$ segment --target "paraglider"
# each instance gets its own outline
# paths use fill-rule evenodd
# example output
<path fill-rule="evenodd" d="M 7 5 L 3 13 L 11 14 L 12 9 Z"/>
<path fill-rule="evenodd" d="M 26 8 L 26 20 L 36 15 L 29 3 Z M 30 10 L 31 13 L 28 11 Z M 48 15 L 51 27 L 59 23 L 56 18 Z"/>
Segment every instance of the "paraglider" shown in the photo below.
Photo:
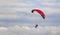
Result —
<path fill-rule="evenodd" d="M 35 27 L 36 29 L 38 26 L 38 24 L 36 24 Z"/>
<path fill-rule="evenodd" d="M 45 15 L 42 10 L 37 9 L 33 9 L 32 12 L 32 13 L 36 11 L 37 12 L 41 15 L 43 19 L 45 19 Z"/>
<path fill-rule="evenodd" d="M 39 9 L 34 9 L 31 11 L 32 13 L 35 12 L 39 13 L 42 17 L 44 20 L 46 16 L 45 15 L 43 11 Z M 35 28 L 39 27 L 38 26 L 38 24 L 36 24 Z"/>

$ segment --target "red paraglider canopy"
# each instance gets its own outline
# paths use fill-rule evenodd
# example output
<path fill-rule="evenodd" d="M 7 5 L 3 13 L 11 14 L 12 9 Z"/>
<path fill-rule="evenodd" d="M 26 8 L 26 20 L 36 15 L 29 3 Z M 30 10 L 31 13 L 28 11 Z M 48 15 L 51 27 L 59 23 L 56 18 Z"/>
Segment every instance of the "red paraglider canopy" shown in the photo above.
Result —
<path fill-rule="evenodd" d="M 45 15 L 43 11 L 39 9 L 34 9 L 33 8 L 32 13 L 36 11 L 37 12 L 41 15 L 43 19 L 45 19 Z"/>

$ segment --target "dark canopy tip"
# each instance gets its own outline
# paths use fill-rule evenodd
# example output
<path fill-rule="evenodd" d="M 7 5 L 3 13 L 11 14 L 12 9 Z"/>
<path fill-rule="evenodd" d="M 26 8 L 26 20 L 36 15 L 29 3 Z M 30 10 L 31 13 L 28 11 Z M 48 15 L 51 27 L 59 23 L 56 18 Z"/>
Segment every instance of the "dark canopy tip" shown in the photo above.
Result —
<path fill-rule="evenodd" d="M 34 10 L 30 11 L 33 13 Z"/>

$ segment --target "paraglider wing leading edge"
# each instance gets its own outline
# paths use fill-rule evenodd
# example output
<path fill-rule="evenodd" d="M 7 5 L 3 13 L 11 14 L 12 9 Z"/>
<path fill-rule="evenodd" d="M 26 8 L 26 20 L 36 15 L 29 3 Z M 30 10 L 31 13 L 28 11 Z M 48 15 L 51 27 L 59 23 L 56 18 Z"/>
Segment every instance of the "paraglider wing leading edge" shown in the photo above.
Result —
<path fill-rule="evenodd" d="M 45 14 L 43 13 L 44 12 L 38 9 L 34 9 L 33 8 L 32 13 L 36 11 L 37 12 L 41 15 L 44 20 L 45 18 Z"/>

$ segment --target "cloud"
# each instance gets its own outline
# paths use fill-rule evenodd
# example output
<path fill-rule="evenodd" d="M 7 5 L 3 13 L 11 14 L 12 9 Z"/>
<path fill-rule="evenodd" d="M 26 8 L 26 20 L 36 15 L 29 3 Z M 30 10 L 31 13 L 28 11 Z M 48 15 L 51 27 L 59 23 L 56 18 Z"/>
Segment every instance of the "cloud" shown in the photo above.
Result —
<path fill-rule="evenodd" d="M 35 5 L 35 1 L 19 1 L 19 0 L 13 0 L 11 1 L 11 0 L 8 1 L 3 1 L 6 2 L 7 4 L 4 4 L 2 5 L 2 8 L 0 8 L 0 22 L 6 22 L 7 23 L 7 22 L 9 23 L 9 22 L 17 22 L 17 23 L 20 22 L 20 23 L 23 22 L 23 23 L 29 23 L 32 24 L 32 23 L 40 23 L 43 22 L 43 20 L 41 17 L 38 13 L 35 13 L 33 14 L 31 12 L 32 9 L 34 8 L 33 6 Z M 44 7 L 42 6 L 42 8 L 38 8 L 41 9 L 45 13 L 48 20 L 47 20 L 50 24 L 53 24 L 53 23 L 50 23 L 50 20 L 51 20 L 51 22 L 55 20 L 51 20 L 52 19 L 51 17 L 49 18 L 49 15 L 51 15 L 51 14 L 54 16 L 53 14 L 55 14 L 55 13 L 60 13 L 59 11 L 60 11 L 59 8 L 53 8 L 53 7 Z M 43 0 L 43 1 L 41 0 L 42 2 L 41 3 L 45 3 L 45 2 L 48 2 L 50 4 L 51 2 L 45 1 Z M 55 3 L 56 2 L 51 0 L 52 1 L 52 3 Z M 26 3 L 26 7 L 24 7 Z M 3 2 L 0 2 L 0 3 L 3 3 Z M 22 5 L 19 4 L 21 3 Z M 10 3 L 12 3 L 12 5 Z M 39 3 L 36 1 L 36 2 Z M 15 2 L 16 2 L 16 5 Z M 31 3 L 31 6 L 30 6 Z M 57 19 L 55 18 L 55 19 Z M 59 21 L 57 20 L 57 21 Z M 1 1 L 1 0 L 0 1 Z M 50 1 L 50 0 L 49 1 Z M 18 1 L 19 1 L 19 2 Z M 39 2 L 40 2 L 40 1 Z M 37 5 L 38 6 L 38 5 Z M 54 5 L 53 5 L 54 6 Z M 5 7 L 4 7 L 5 6 Z M 22 7 L 21 6 L 22 6 Z M 10 8 L 11 7 L 11 8 Z M 53 18 L 54 18 L 54 17 Z"/>
<path fill-rule="evenodd" d="M 7 27 L 0 27 L 0 34 L 2 35 L 7 35 L 5 34 L 9 35 L 18 35 L 16 34 L 21 35 L 51 35 L 49 34 L 53 35 L 57 35 L 60 31 L 59 28 L 60 30 L 60 26 L 55 27 L 57 26 L 40 26 L 37 28 L 31 27 L 24 25 L 26 26 L 19 26 L 18 25 L 14 26 L 5 28 Z M 4 33 L 4 34 L 3 34 L 3 33 Z"/>
<path fill-rule="evenodd" d="M 60 13 L 53 13 L 55 14 L 48 15 L 47 14 L 46 19 L 45 23 L 46 21 L 46 25 L 52 25 L 56 26 L 60 25 L 60 14 L 59 16 Z"/>
<path fill-rule="evenodd" d="M 12 20 L 10 19 L 16 20 L 20 18 L 20 16 L 16 15 L 0 15 L 0 19 L 3 19 L 1 20 L 5 19 Z"/>
<path fill-rule="evenodd" d="M 18 12 L 29 12 L 32 8 L 33 6 L 34 8 L 34 4 L 28 1 L 29 2 L 25 2 L 21 0 L 7 0 L 9 1 L 5 0 L 0 0 L 0 14 L 16 14 Z"/>
<path fill-rule="evenodd" d="M 57 1 L 55 0 L 36 0 L 39 1 L 49 1 L 47 2 L 53 1 Z"/>
<path fill-rule="evenodd" d="M 59 22 L 60 22 L 59 18 L 57 18 L 58 16 L 56 17 L 56 16 L 54 16 L 56 12 L 56 15 L 59 13 L 60 13 L 60 10 L 59 10 L 60 8 L 58 8 L 60 6 L 58 2 L 56 2 L 56 0 L 33 0 L 31 1 L 31 0 L 28 1 L 28 0 L 26 1 L 26 0 L 0 0 L 0 25 L 1 27 L 0 27 L 0 35 L 58 35 L 59 34 L 60 35 L 60 30 L 59 29 L 60 29 Z M 40 20 L 40 19 L 43 19 L 39 17 L 41 17 L 38 13 L 35 13 L 33 14 L 31 12 L 32 9 L 35 8 L 35 5 L 37 6 L 36 9 L 37 7 L 40 9 L 43 10 L 44 13 L 46 13 L 46 22 L 47 24 L 45 24 L 43 20 Z M 30 27 L 30 25 L 32 26 L 33 24 L 40 23 L 41 25 L 44 25 L 44 24 L 46 25 L 49 24 L 50 26 L 40 26 L 36 29 L 34 27 Z M 57 25 L 58 24 L 58 26 L 51 26 L 51 25 L 54 25 L 54 23 L 55 23 L 55 25 Z M 29 24 L 29 26 L 25 26 L 26 24 Z M 41 5 L 41 7 L 40 6 L 38 7 L 38 4 Z M 22 24 L 22 26 L 19 25 Z M 57 21 L 55 22 L 55 21 Z M 36 4 L 35 4 L 36 3 Z M 53 17 L 52 16 L 53 16 Z M 54 18 L 55 17 L 55 18 Z M 24 25 L 25 24 L 25 25 Z M 16 25 L 16 26 L 15 26 Z"/>
<path fill-rule="evenodd" d="M 21 18 L 24 14 L 23 13 L 21 14 L 20 12 L 30 12 L 32 8 L 34 5 L 35 4 L 28 2 L 30 1 L 26 2 L 18 0 L 7 0 L 9 1 L 5 0 L 0 0 L 0 19 L 5 20 L 6 19 L 10 20 L 11 19 L 15 20 L 20 19 L 20 16 Z"/>
<path fill-rule="evenodd" d="M 0 13 L 17 13 L 17 10 L 18 12 L 30 12 L 35 6 L 34 5 L 36 5 L 36 3 L 40 5 L 42 5 L 42 10 L 48 11 L 47 14 L 49 13 L 50 15 L 51 13 L 55 13 L 56 9 L 57 11 L 60 11 L 60 10 L 57 8 L 56 7 L 59 7 L 59 3 L 58 2 L 56 2 L 56 0 L 40 0 L 40 1 L 39 0 L 34 0 L 37 1 L 35 4 L 34 1 L 31 1 L 29 2 L 29 1 L 25 1 L 25 2 L 24 1 L 14 0 L 11 1 L 11 0 L 8 1 L 7 0 L 3 2 L 0 2 L 1 4 L 0 7 L 3 7 L 0 9 Z M 6 2 L 4 3 L 4 2 Z M 4 6 L 6 6 L 4 7 Z M 55 7 L 53 8 L 53 7 Z M 19 2 L 18 1 L 19 1 Z M 40 4 L 39 3 L 40 3 Z M 37 5 L 38 6 L 38 5 Z M 6 8 L 5 8 L 6 7 Z M 4 10 L 4 11 L 3 11 Z"/>
<path fill-rule="evenodd" d="M 8 30 L 8 28 L 4 27 L 0 27 L 0 31 Z"/>
<path fill-rule="evenodd" d="M 12 0 L 12 1 L 10 0 L 10 1 L 4 1 L 4 2 L 0 2 L 1 4 L 0 7 L 3 7 L 0 9 L 0 13 L 8 13 L 9 14 L 9 13 L 13 13 L 16 14 L 17 12 L 30 12 L 34 8 L 34 5 L 37 5 L 32 1 L 29 2 L 29 1 L 25 1 L 25 2 L 24 1 L 19 1 L 19 0 Z M 42 9 L 43 11 L 48 11 L 48 12 L 46 12 L 47 14 L 55 13 L 56 9 L 57 11 L 60 11 L 58 8 L 55 8 L 55 7 L 58 7 L 59 6 L 59 3 L 54 0 L 48 0 L 46 1 L 46 0 L 42 0 L 38 2 L 38 0 L 34 0 L 37 1 L 36 3 L 38 4 L 39 3 L 40 3 L 39 5 L 42 5 Z M 52 5 L 54 8 L 52 8 Z M 19 2 L 18 1 L 19 1 Z M 51 2 L 52 1 L 52 2 Z M 4 3 L 5 2 L 5 3 Z M 38 3 L 37 2 L 38 2 Z M 58 6 L 57 6 L 58 5 Z"/>
<path fill-rule="evenodd" d="M 59 10 L 60 12 L 59 8 L 60 10 L 60 2 L 57 1 L 59 0 L 35 0 L 36 4 L 36 6 L 40 9 L 41 9 L 45 12 L 47 12 L 45 13 L 50 15 L 56 13 L 60 13 Z"/>
<path fill-rule="evenodd" d="M 34 4 L 27 2 L 29 3 L 24 2 L 20 0 L 20 3 L 19 0 L 7 0 L 9 1 L 5 0 L 4 1 L 2 0 L 3 1 L 0 0 L 0 5 L 9 5 L 7 6 L 11 5 L 9 6 L 13 5 L 22 6 L 32 6 Z"/>
<path fill-rule="evenodd" d="M 56 2 L 57 4 L 56 0 L 36 0 L 36 1 L 41 3 L 39 4 L 45 5 L 49 6 L 48 5 L 50 6 L 55 5 Z"/>
<path fill-rule="evenodd" d="M 60 12 L 59 8 L 50 8 L 48 7 L 43 10 L 47 13 L 45 14 L 49 14 L 60 13 L 59 10 Z"/>
<path fill-rule="evenodd" d="M 56 2 L 55 2 L 44 2 L 40 3 L 43 5 L 49 6 L 47 5 L 52 6 L 56 4 Z"/>

